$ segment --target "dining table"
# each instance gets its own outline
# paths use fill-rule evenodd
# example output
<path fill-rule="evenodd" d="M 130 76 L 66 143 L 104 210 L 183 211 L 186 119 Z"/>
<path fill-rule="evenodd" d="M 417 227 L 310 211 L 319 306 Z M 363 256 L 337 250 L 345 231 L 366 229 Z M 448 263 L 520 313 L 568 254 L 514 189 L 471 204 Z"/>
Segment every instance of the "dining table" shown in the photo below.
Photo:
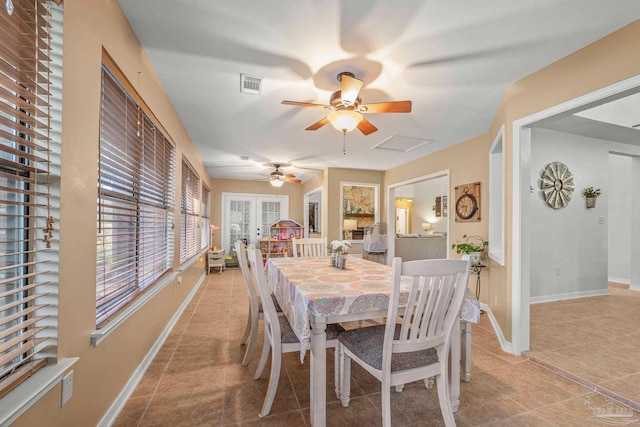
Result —
<path fill-rule="evenodd" d="M 392 266 L 354 257 L 348 257 L 345 269 L 333 268 L 329 257 L 286 257 L 268 259 L 266 265 L 270 286 L 287 319 L 300 342 L 300 361 L 304 361 L 308 350 L 310 354 L 310 409 L 311 425 L 316 426 L 326 426 L 326 324 L 377 319 L 386 317 L 392 285 Z M 468 382 L 470 375 L 470 322 L 478 322 L 480 311 L 478 302 L 469 291 L 461 309 L 462 345 L 460 339 L 452 339 L 450 353 L 451 360 L 449 380 L 452 409 L 456 412 L 459 406 L 461 360 L 464 371 L 462 378 Z M 402 278 L 400 304 L 406 304 L 410 278 Z M 461 345 L 465 348 L 461 359 Z"/>

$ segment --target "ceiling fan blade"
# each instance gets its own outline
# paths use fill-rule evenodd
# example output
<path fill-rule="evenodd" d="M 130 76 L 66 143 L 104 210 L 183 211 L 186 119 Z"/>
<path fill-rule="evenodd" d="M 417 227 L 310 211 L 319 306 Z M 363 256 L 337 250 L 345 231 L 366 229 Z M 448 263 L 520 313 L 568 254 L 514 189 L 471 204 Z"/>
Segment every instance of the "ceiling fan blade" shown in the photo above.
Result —
<path fill-rule="evenodd" d="M 387 102 L 368 104 L 361 105 L 358 109 L 359 112 L 364 113 L 406 113 L 411 112 L 412 106 L 412 101 L 395 101 L 393 102 Z"/>
<path fill-rule="evenodd" d="M 640 127 L 640 122 L 639 124 L 634 125 L 630 126 L 634 128 Z"/>
<path fill-rule="evenodd" d="M 363 118 L 358 124 L 357 127 L 364 135 L 368 135 L 378 130 L 377 129 L 377 128 L 367 120 Z"/>
<path fill-rule="evenodd" d="M 325 109 L 332 109 L 332 106 L 323 104 L 317 104 L 313 103 L 301 102 L 284 100 L 280 103 L 286 105 L 290 105 L 302 107 L 322 108 Z"/>
<path fill-rule="evenodd" d="M 285 181 L 291 183 L 300 184 L 302 181 L 299 179 L 297 179 L 294 177 L 290 178 L 285 178 Z"/>
<path fill-rule="evenodd" d="M 288 180 L 291 179 L 295 178 L 295 175 L 291 174 L 287 174 L 283 177 Z"/>
<path fill-rule="evenodd" d="M 326 117 L 306 128 L 305 130 L 309 131 L 313 131 L 316 130 L 329 123 L 328 117 L 327 119 Z"/>
<path fill-rule="evenodd" d="M 341 95 L 342 103 L 346 106 L 350 106 L 354 104 L 358 98 L 358 96 L 363 85 L 363 81 L 345 74 L 341 76 Z"/>

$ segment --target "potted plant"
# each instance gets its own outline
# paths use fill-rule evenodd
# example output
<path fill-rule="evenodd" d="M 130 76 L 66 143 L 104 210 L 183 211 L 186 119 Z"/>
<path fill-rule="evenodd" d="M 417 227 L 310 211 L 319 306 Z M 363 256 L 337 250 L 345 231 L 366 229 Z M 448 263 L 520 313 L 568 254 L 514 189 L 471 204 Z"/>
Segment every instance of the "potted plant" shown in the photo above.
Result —
<path fill-rule="evenodd" d="M 582 195 L 586 197 L 586 207 L 589 208 L 594 208 L 596 204 L 596 200 L 597 198 L 601 193 L 601 189 L 599 188 L 595 189 L 592 187 L 587 187 L 582 191 Z"/>
<path fill-rule="evenodd" d="M 489 243 L 480 236 L 467 236 L 465 233 L 462 237 L 463 241 L 457 241 L 452 244 L 451 248 L 455 250 L 457 254 L 461 254 L 470 255 L 470 257 L 472 264 L 480 262 L 481 259 L 484 258 L 484 254 Z"/>

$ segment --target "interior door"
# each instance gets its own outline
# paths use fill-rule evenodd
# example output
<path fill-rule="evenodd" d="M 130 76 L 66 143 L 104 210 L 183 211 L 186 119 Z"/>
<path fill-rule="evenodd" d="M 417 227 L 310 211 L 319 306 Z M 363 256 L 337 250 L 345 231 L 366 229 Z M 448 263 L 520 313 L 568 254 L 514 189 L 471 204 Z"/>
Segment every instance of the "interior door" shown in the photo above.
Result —
<path fill-rule="evenodd" d="M 396 234 L 407 234 L 408 224 L 408 208 L 396 208 Z"/>
<path fill-rule="evenodd" d="M 270 224 L 282 219 L 288 219 L 289 214 L 288 205 L 288 196 L 229 194 L 223 194 L 222 230 L 222 245 L 228 254 L 233 254 L 232 247 L 235 241 L 239 239 L 246 239 L 246 243 L 257 245 L 259 239 L 268 237 Z"/>

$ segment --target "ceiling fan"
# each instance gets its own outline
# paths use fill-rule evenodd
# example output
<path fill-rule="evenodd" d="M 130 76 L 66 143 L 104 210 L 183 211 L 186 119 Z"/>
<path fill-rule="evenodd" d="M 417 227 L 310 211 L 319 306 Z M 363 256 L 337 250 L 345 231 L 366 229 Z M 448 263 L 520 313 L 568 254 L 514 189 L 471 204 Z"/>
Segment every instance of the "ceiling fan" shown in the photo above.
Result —
<path fill-rule="evenodd" d="M 341 132 L 345 133 L 357 127 L 365 136 L 374 132 L 378 129 L 361 115 L 369 113 L 411 113 L 412 101 L 398 101 L 367 104 L 362 104 L 362 100 L 359 96 L 364 81 L 357 79 L 352 72 L 342 72 L 336 76 L 341 85 L 341 90 L 334 92 L 330 98 L 330 105 L 283 100 L 281 104 L 305 107 L 320 108 L 333 111 L 328 116 L 306 128 L 309 131 L 317 130 L 328 123 Z"/>
<path fill-rule="evenodd" d="M 291 165 L 289 164 L 273 163 L 269 165 L 275 167 L 274 171 L 270 173 L 269 180 L 272 186 L 276 187 L 280 187 L 286 182 L 298 184 L 302 182 L 300 179 L 296 179 L 294 175 L 290 174 L 284 174 L 279 168 L 284 167 Z"/>

